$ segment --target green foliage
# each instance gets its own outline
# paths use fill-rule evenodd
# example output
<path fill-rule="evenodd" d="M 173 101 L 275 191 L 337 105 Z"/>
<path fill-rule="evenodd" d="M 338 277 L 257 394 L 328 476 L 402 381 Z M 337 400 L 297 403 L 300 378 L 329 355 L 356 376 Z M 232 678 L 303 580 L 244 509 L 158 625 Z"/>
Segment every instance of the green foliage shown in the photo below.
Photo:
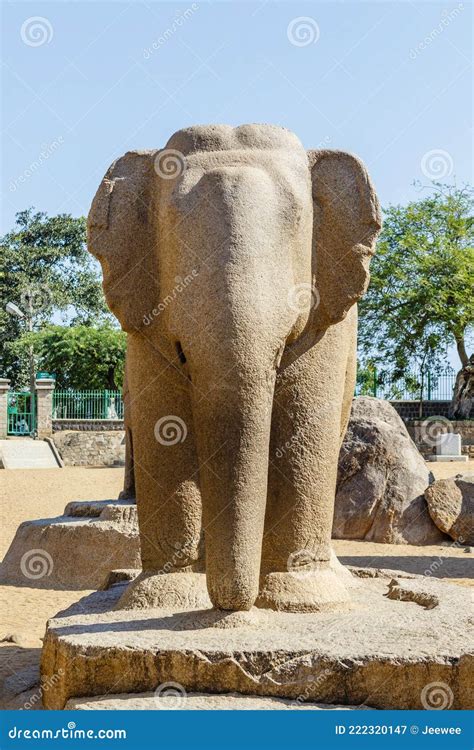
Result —
<path fill-rule="evenodd" d="M 126 346 L 126 333 L 108 326 L 97 328 L 81 325 L 70 327 L 55 325 L 47 325 L 41 331 L 23 335 L 14 345 L 15 351 L 26 350 L 32 343 L 39 369 L 56 375 L 56 388 L 93 389 L 116 389 L 122 387 Z"/>
<path fill-rule="evenodd" d="M 368 360 L 364 365 L 359 365 L 357 370 L 356 391 L 357 395 L 367 396 L 365 395 L 373 396 L 377 396 L 377 388 L 378 376 L 377 371 L 372 361 Z"/>
<path fill-rule="evenodd" d="M 466 351 L 472 333 L 474 318 L 473 270 L 474 266 L 474 247 L 473 192 L 471 188 L 460 189 L 435 183 L 435 192 L 427 198 L 401 206 L 392 206 L 385 210 L 384 226 L 371 267 L 371 285 L 360 306 L 359 345 L 363 361 L 369 361 L 397 375 L 411 369 L 439 371 L 445 360 L 447 348 L 455 343 L 463 366 L 469 357 Z"/>
<path fill-rule="evenodd" d="M 33 330 L 38 330 L 44 325 L 61 319 L 66 320 L 72 325 L 78 324 L 89 325 L 111 320 L 103 295 L 98 264 L 87 251 L 85 242 L 86 226 L 85 217 L 75 218 L 68 214 L 50 217 L 43 213 L 28 209 L 17 214 L 15 227 L 0 240 L 1 269 L 0 274 L 0 375 L 12 378 L 14 386 L 27 382 L 27 358 L 24 347 L 17 348 L 12 344 L 24 334 L 27 327 L 25 319 L 20 319 L 7 313 L 5 309 L 6 302 L 13 302 L 25 313 L 30 306 Z"/>

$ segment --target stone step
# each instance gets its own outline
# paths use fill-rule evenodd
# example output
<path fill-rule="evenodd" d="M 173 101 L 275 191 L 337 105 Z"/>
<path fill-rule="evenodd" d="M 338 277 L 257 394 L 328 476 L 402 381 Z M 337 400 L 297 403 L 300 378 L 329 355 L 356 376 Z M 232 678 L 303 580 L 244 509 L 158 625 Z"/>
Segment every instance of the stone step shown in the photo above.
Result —
<path fill-rule="evenodd" d="M 111 511 L 116 508 L 118 512 L 122 512 L 122 509 L 129 508 L 136 511 L 136 503 L 132 500 L 119 500 L 109 499 L 111 500 L 89 501 L 70 501 L 66 506 L 64 512 L 64 516 L 81 517 L 98 517 L 102 515 L 105 510 Z"/>
<path fill-rule="evenodd" d="M 266 697 L 261 697 L 236 693 L 220 694 L 185 693 L 180 686 L 172 683 L 164 683 L 156 692 L 116 694 L 112 694 L 105 697 L 97 696 L 92 696 L 70 699 L 65 706 L 65 710 L 222 710 L 370 710 L 371 706 L 352 706 L 336 705 Z"/>
<path fill-rule="evenodd" d="M 59 468 L 58 462 L 48 442 L 42 440 L 11 438 L 13 439 L 0 440 L 0 465 L 5 469 L 18 469 Z"/>
<path fill-rule="evenodd" d="M 434 454 L 427 459 L 433 462 L 468 462 L 469 458 L 468 454 L 456 455 L 446 455 Z"/>

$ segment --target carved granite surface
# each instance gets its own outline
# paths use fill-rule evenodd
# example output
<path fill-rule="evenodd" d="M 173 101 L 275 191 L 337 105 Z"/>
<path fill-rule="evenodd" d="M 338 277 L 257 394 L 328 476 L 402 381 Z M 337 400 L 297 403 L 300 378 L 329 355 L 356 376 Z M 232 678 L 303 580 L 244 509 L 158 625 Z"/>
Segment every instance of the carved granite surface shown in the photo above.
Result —
<path fill-rule="evenodd" d="M 349 585 L 354 609 L 344 613 L 288 613 L 254 608 L 246 612 L 225 612 L 212 609 L 164 610 L 113 610 L 126 584 L 117 583 L 109 590 L 90 595 L 49 622 L 43 647 L 42 680 L 50 686 L 43 697 L 47 708 L 61 709 L 73 697 L 156 691 L 163 683 L 176 682 L 185 692 L 232 693 L 305 700 L 330 704 L 367 705 L 377 708 L 423 708 L 422 693 L 425 686 L 441 682 L 446 685 L 451 708 L 468 708 L 473 702 L 471 675 L 474 664 L 471 616 L 466 605 L 467 592 L 461 587 L 419 577 L 396 577 L 371 571 L 372 578 L 353 577 Z M 60 673 L 60 679 L 52 684 L 51 675 Z"/>

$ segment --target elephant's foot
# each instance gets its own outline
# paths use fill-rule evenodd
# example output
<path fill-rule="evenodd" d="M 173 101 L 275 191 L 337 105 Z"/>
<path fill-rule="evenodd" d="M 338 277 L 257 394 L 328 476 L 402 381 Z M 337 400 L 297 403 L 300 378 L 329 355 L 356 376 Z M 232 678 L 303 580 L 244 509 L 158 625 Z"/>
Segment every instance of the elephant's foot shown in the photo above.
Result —
<path fill-rule="evenodd" d="M 130 583 L 116 605 L 114 609 L 135 609 L 156 608 L 167 609 L 175 611 L 193 609 L 206 609 L 212 607 L 207 591 L 205 574 L 192 572 L 179 572 L 162 574 L 154 571 L 143 571 L 140 575 Z"/>
<path fill-rule="evenodd" d="M 304 612 L 345 611 L 351 608 L 351 599 L 345 583 L 345 576 L 328 567 L 306 572 L 275 572 L 269 573 L 263 577 L 259 595 L 255 604 L 259 607 L 280 611 L 306 613 Z"/>

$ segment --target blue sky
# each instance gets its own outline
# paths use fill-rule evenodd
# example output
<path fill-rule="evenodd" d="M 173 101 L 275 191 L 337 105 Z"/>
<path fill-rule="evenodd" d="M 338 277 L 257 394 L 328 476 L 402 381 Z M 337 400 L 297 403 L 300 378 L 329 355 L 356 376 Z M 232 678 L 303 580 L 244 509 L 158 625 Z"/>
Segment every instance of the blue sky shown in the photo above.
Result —
<path fill-rule="evenodd" d="M 471 3 L 394 2 L 204 2 L 145 2 L 3 2 L 2 142 L 3 190 L 1 233 L 12 228 L 15 212 L 31 205 L 48 212 L 87 213 L 93 195 L 109 163 L 127 149 L 161 147 L 175 130 L 194 123 L 270 122 L 286 126 L 296 132 L 306 147 L 340 148 L 359 154 L 368 166 L 383 204 L 416 198 L 420 193 L 410 185 L 415 178 L 429 185 L 429 177 L 472 182 L 471 107 Z"/>

